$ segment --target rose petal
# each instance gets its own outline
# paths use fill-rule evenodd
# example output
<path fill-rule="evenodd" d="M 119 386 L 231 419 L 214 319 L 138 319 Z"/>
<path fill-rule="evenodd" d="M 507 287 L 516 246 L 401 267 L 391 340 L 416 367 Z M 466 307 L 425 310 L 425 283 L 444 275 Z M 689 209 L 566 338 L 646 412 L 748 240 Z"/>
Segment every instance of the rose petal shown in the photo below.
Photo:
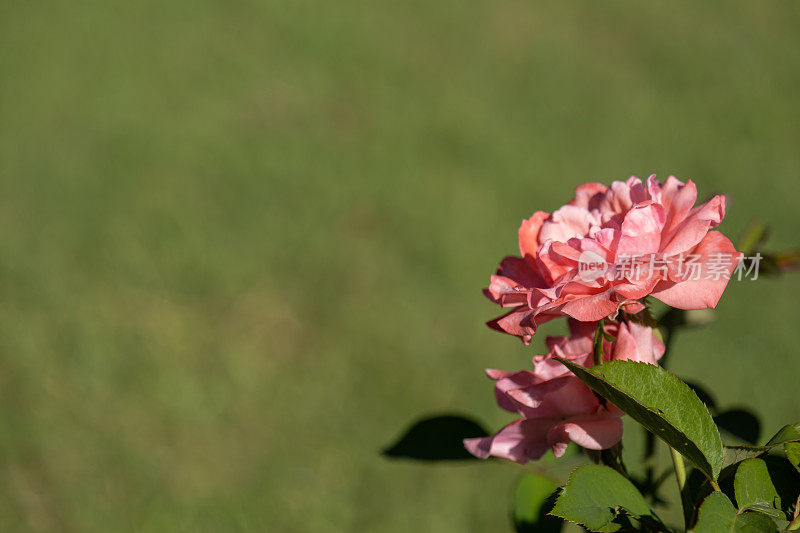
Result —
<path fill-rule="evenodd" d="M 652 296 L 673 307 L 686 310 L 712 308 L 716 306 L 729 280 L 730 275 L 741 259 L 742 254 L 736 251 L 732 242 L 719 232 L 713 231 L 708 233 L 692 252 L 700 256 L 699 262 L 702 267 L 700 271 L 700 279 L 686 279 L 682 281 L 663 281 L 658 283 L 652 292 Z M 718 279 L 705 279 L 709 272 L 712 256 L 723 257 L 728 257 L 729 266 L 725 267 L 723 272 Z"/>
<path fill-rule="evenodd" d="M 570 440 L 587 449 L 598 450 L 610 448 L 621 441 L 623 428 L 621 418 L 614 416 L 583 416 L 570 418 L 553 426 L 547 433 L 547 441 L 556 457 L 562 456 Z"/>
<path fill-rule="evenodd" d="M 484 459 L 493 456 L 504 458 L 523 464 L 531 460 L 539 459 L 549 448 L 547 441 L 547 433 L 558 420 L 538 419 L 531 420 L 521 419 L 513 422 L 502 429 L 496 434 L 489 437 L 465 439 L 464 446 L 470 453 L 479 458 Z"/>

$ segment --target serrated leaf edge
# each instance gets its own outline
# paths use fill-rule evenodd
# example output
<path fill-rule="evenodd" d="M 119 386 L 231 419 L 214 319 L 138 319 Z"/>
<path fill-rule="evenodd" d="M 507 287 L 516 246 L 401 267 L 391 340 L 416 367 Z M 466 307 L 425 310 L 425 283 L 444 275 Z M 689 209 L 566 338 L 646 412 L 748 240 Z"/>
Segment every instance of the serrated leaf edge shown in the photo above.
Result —
<path fill-rule="evenodd" d="M 558 505 L 563 493 L 573 480 L 573 475 L 580 469 L 587 466 L 597 466 L 609 469 L 615 472 L 613 469 L 604 465 L 590 464 L 584 464 L 578 466 L 571 471 L 567 482 L 564 486 L 559 488 L 558 495 L 551 511 L 547 513 L 547 515 L 559 518 L 568 522 L 570 522 L 591 530 L 588 525 L 579 521 L 573 520 L 563 516 L 557 515 L 552 512 Z M 607 508 L 612 510 L 614 517 L 601 527 L 606 526 L 614 520 L 622 512 L 637 519 L 642 517 L 633 513 L 623 506 L 617 505 L 616 506 Z M 593 507 L 576 507 L 579 509 L 588 509 Z M 653 517 L 656 516 L 650 508 Z M 621 476 L 625 479 L 630 482 L 628 478 Z"/>
<path fill-rule="evenodd" d="M 800 442 L 800 436 L 790 439 L 781 441 L 773 442 L 776 437 L 787 428 L 791 427 L 800 432 L 800 423 L 795 423 L 793 424 L 787 424 L 781 427 L 766 444 L 762 446 L 744 445 L 735 445 L 723 446 L 727 449 L 751 451 L 760 454 L 787 443 L 796 443 Z"/>
<path fill-rule="evenodd" d="M 588 465 L 580 465 L 571 471 L 567 482 L 564 486 L 559 488 L 558 495 L 551 511 L 547 513 L 547 515 L 563 519 L 564 520 L 581 526 L 590 529 L 588 525 L 582 522 L 570 519 L 566 517 L 554 514 L 552 513 L 558 505 L 564 493 L 572 482 L 574 474 L 583 467 L 588 466 L 605 466 L 603 465 Z M 608 507 L 614 511 L 614 519 L 618 514 L 618 510 L 619 506 L 615 506 L 614 508 Z M 608 524 L 607 522 L 603 527 Z M 582 509 L 583 507 L 578 507 Z"/>
<path fill-rule="evenodd" d="M 612 361 L 603 363 L 601 366 L 610 365 L 615 365 L 623 362 L 627 364 L 643 365 L 656 366 L 674 378 L 698 399 L 703 407 L 706 411 L 709 417 L 713 418 L 708 408 L 691 388 L 677 376 L 671 372 L 659 366 L 637 361 Z M 712 471 L 712 476 L 709 476 L 705 469 L 694 463 L 690 458 L 686 457 L 690 462 L 708 477 L 711 479 L 717 479 L 722 469 L 722 464 L 719 465 L 718 472 L 714 472 L 714 467 L 702 451 L 701 453 L 707 460 Z M 590 373 L 597 367 L 586 368 L 554 355 L 554 358 L 561 362 L 571 370 L 570 365 L 577 366 L 581 366 L 582 369 Z M 621 390 L 612 384 L 605 380 L 605 376 L 601 375 L 596 377 L 601 377 L 608 386 L 630 399 L 634 400 L 631 396 Z M 723 448 L 721 436 L 715 423 L 714 426 L 721 450 Z M 661 413 L 648 407 L 636 402 L 650 412 L 661 417 Z M 674 427 L 671 423 L 670 426 L 683 435 L 686 434 Z M 666 444 L 671 447 L 665 440 L 658 435 L 655 435 Z M 724 454 L 721 454 L 721 463 L 724 459 Z M 687 435 L 687 440 L 691 441 Z M 700 451 L 699 447 L 696 448 Z"/>

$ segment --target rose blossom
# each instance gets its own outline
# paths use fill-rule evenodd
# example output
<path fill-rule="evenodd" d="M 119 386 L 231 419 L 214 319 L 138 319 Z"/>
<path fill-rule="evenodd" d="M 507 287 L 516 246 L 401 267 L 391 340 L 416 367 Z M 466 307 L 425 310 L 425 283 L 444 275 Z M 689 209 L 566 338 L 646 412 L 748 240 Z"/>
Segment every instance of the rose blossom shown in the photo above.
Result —
<path fill-rule="evenodd" d="M 519 232 L 520 257 L 504 257 L 485 294 L 494 302 L 513 310 L 490 322 L 490 327 L 520 337 L 527 345 L 539 324 L 564 314 L 585 322 L 596 321 L 615 314 L 621 308 L 633 314 L 642 309 L 641 299 L 649 294 L 673 307 L 684 309 L 702 309 L 716 306 L 741 255 L 723 234 L 711 230 L 721 222 L 725 214 L 725 198 L 719 195 L 696 207 L 697 191 L 691 179 L 684 184 L 671 175 L 663 185 L 650 175 L 645 185 L 635 176 L 624 182 L 614 181 L 609 188 L 596 182 L 579 186 L 572 201 L 551 214 L 540 211 L 522 222 Z M 592 280 L 580 276 L 579 266 L 585 256 L 611 266 L 607 271 Z M 627 260 L 646 265 L 636 273 L 619 267 Z M 688 265 L 692 256 L 701 267 L 699 277 Z M 715 262 L 719 265 L 712 276 L 709 265 Z"/>
<path fill-rule="evenodd" d="M 599 399 L 591 390 L 553 356 L 559 356 L 587 367 L 593 366 L 593 340 L 597 324 L 581 322 L 569 319 L 571 337 L 547 337 L 548 355 L 534 357 L 535 370 L 512 372 L 488 369 L 487 375 L 496 381 L 495 394 L 499 407 L 523 417 L 505 427 L 493 436 L 464 440 L 465 447 L 476 457 L 485 458 L 491 455 L 522 463 L 539 458 L 550 448 L 556 457 L 562 456 L 570 440 L 586 448 L 595 450 L 609 448 L 620 441 L 622 434 L 621 411 Z M 603 341 L 603 361 L 630 360 L 654 364 L 664 354 L 664 346 L 658 339 L 651 328 L 634 323 L 612 322 L 603 326 L 606 333 L 616 338 Z"/>
<path fill-rule="evenodd" d="M 512 407 L 526 416 L 511 423 L 491 437 L 465 439 L 464 444 L 467 450 L 478 458 L 485 459 L 491 455 L 523 463 L 540 458 L 550 448 L 557 458 L 563 455 L 571 440 L 586 448 L 596 450 L 608 448 L 619 442 L 622 435 L 621 411 L 611 405 L 603 405 L 587 386 L 576 377 L 569 375 L 537 384 L 525 383 L 525 378 L 530 376 L 509 375 L 499 381 L 509 380 L 506 385 L 515 384 L 515 378 L 520 380 L 519 388 L 509 388 L 504 392 L 501 407 Z"/>
<path fill-rule="evenodd" d="M 546 342 L 549 351 L 547 355 L 533 357 L 535 368 L 534 374 L 543 379 L 550 379 L 569 374 L 568 369 L 553 357 L 557 356 L 590 368 L 593 361 L 593 343 L 597 322 L 579 322 L 571 318 L 568 321 L 571 337 L 547 337 Z M 664 355 L 665 347 L 652 328 L 632 322 L 611 322 L 604 325 L 604 331 L 615 339 L 603 341 L 603 361 L 626 360 L 655 364 Z"/>

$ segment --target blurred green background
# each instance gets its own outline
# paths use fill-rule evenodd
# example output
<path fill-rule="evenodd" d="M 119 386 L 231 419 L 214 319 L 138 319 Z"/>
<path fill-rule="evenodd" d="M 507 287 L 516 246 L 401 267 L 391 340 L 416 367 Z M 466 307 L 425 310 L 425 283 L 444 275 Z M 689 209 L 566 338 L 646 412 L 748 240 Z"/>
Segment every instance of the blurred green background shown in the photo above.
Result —
<path fill-rule="evenodd" d="M 554 210 L 583 182 L 660 174 L 696 179 L 702 197 L 721 190 L 729 195 L 729 214 L 721 229 L 735 239 L 755 216 L 771 224 L 773 248 L 797 246 L 800 217 L 800 6 L 795 2 L 531 2 L 516 0 L 421 2 L 74 1 L 36 2 L 6 0 L 0 8 L 0 357 L 0 529 L 4 531 L 503 531 L 508 526 L 509 485 L 522 470 L 505 464 L 425 465 L 383 459 L 379 451 L 422 413 L 470 413 L 494 429 L 511 419 L 496 407 L 483 368 L 522 369 L 539 349 L 489 331 L 482 323 L 499 311 L 479 294 L 502 255 L 516 252 L 517 224 L 536 209 Z M 680 334 L 674 346 L 672 369 L 707 385 L 723 406 L 750 405 L 762 415 L 765 435 L 797 417 L 799 276 L 735 284 L 725 293 L 712 326 Z"/>

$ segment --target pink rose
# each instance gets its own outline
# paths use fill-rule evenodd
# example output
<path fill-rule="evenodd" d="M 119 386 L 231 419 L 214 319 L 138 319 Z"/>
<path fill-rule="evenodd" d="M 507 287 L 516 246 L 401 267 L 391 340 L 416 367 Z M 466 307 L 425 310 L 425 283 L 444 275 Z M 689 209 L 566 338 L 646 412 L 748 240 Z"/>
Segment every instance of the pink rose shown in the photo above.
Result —
<path fill-rule="evenodd" d="M 557 458 L 563 455 L 570 440 L 586 448 L 595 450 L 609 448 L 621 440 L 622 432 L 621 411 L 611 405 L 603 405 L 590 389 L 577 378 L 572 375 L 537 383 L 535 377 L 524 372 L 514 374 L 504 373 L 494 375 L 499 378 L 498 386 L 504 389 L 501 406 L 524 415 L 524 417 L 511 423 L 491 437 L 465 439 L 464 444 L 467 450 L 478 458 L 484 459 L 490 456 L 505 458 L 520 463 L 538 459 L 550 448 Z"/>
<path fill-rule="evenodd" d="M 593 366 L 593 341 L 597 323 L 579 322 L 571 318 L 568 321 L 571 337 L 547 337 L 546 342 L 549 351 L 547 355 L 534 356 L 535 375 L 542 379 L 551 379 L 570 374 L 567 368 L 553 357 L 557 356 L 587 367 Z M 614 340 L 603 340 L 603 361 L 628 360 L 656 364 L 665 352 L 665 347 L 652 328 L 632 322 L 612 322 L 604 326 L 605 332 L 614 338 Z"/>
<path fill-rule="evenodd" d="M 605 449 L 618 443 L 622 436 L 621 412 L 614 406 L 603 402 L 562 364 L 553 357 L 558 356 L 588 367 L 593 366 L 593 340 L 597 324 L 581 322 L 569 319 L 571 337 L 547 337 L 548 355 L 534 357 L 535 370 L 512 372 L 497 370 L 487 370 L 487 376 L 496 381 L 495 394 L 499 407 L 523 417 L 507 426 L 491 437 L 464 440 L 465 446 L 476 457 L 485 458 L 491 455 L 523 463 L 540 458 L 550 448 L 556 457 L 562 456 L 570 440 L 588 449 Z M 603 341 L 603 361 L 630 360 L 654 364 L 664 353 L 665 348 L 651 328 L 634 323 L 614 322 L 604 326 L 606 332 L 615 339 Z"/>
<path fill-rule="evenodd" d="M 684 309 L 702 309 L 716 306 L 741 256 L 725 236 L 712 230 L 725 216 L 725 198 L 719 195 L 696 207 L 697 191 L 691 180 L 682 183 L 671 175 L 663 186 L 652 175 L 645 184 L 635 177 L 606 186 L 594 182 L 579 186 L 572 201 L 551 214 L 539 211 L 523 222 L 518 232 L 521 257 L 505 257 L 484 293 L 494 302 L 511 309 L 508 313 L 490 322 L 489 327 L 520 337 L 527 345 L 539 324 L 564 314 L 588 323 L 615 315 L 620 308 L 633 314 L 643 309 L 640 299 L 650 295 L 673 307 Z"/>

